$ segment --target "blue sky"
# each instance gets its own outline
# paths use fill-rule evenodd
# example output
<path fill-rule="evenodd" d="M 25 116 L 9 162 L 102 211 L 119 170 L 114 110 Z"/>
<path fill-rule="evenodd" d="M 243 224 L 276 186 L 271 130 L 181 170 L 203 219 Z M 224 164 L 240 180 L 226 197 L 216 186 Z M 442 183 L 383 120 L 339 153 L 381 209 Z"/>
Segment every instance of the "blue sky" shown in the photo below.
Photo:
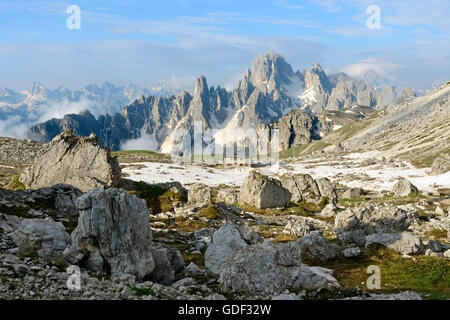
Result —
<path fill-rule="evenodd" d="M 355 76 L 370 68 L 399 85 L 427 89 L 450 78 L 450 0 L 413 1 L 319 0 L 304 1 L 284 0 L 251 1 L 235 0 L 95 1 L 72 0 L 68 1 L 0 1 L 0 86 L 15 89 L 28 88 L 35 79 L 51 89 L 61 85 L 75 89 L 93 82 L 109 81 L 115 84 L 133 83 L 146 87 L 156 84 L 158 80 L 166 80 L 169 85 L 188 88 L 197 76 L 205 74 L 210 85 L 220 85 L 232 88 L 256 55 L 272 50 L 283 55 L 296 71 L 307 68 L 319 61 L 328 73 L 343 71 Z M 67 30 L 67 7 L 72 4 L 81 7 L 81 30 Z M 369 5 L 378 5 L 381 13 L 381 30 L 370 30 L 365 26 L 369 15 L 365 12 Z"/>

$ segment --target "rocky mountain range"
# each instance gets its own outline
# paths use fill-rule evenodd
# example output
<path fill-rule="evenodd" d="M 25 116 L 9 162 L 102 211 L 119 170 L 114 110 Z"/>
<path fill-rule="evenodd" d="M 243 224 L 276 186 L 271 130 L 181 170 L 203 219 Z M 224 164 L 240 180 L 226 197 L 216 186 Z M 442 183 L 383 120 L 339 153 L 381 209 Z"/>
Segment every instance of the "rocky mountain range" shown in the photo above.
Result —
<path fill-rule="evenodd" d="M 380 90 L 372 87 L 343 73 L 328 76 L 318 62 L 303 72 L 293 70 L 292 66 L 279 54 L 271 52 L 263 55 L 258 55 L 232 92 L 220 87 L 209 87 L 204 76 L 198 77 L 193 94 L 185 90 L 179 94 L 164 97 L 142 96 L 123 108 L 121 113 L 99 115 L 96 119 L 94 112 L 87 111 L 77 114 L 69 114 L 60 119 L 54 119 L 32 126 L 27 133 L 29 138 L 46 143 L 63 131 L 71 128 L 75 134 L 85 136 L 94 133 L 101 139 L 102 144 L 118 151 L 125 142 L 145 138 L 152 142 L 156 150 L 168 153 L 184 148 L 183 136 L 186 132 L 192 135 L 195 122 L 201 123 L 204 134 L 203 138 L 206 143 L 210 142 L 221 143 L 219 137 L 230 136 L 238 129 L 256 128 L 260 126 L 278 126 L 284 133 L 283 148 L 288 148 L 320 138 L 335 129 L 350 118 L 358 119 L 365 116 L 370 110 L 388 105 L 401 98 L 415 95 L 411 88 L 399 92 L 392 84 Z M 295 138 L 295 133 L 287 135 L 294 130 L 305 132 L 304 138 Z M 337 124 L 329 120 L 332 114 L 335 119 L 340 119 Z M 360 108 L 358 112 L 351 111 L 352 108 Z"/>
<path fill-rule="evenodd" d="M 6 88 L 0 88 L 0 135 L 5 136 L 20 138 L 24 137 L 27 129 L 34 124 L 61 117 L 66 114 L 77 113 L 88 110 L 96 117 L 107 114 L 114 114 L 122 111 L 124 106 L 129 104 L 138 98 L 143 95 L 168 95 L 181 92 L 180 89 L 172 88 L 169 83 L 161 81 L 156 85 L 149 88 L 142 88 L 132 84 L 124 86 L 117 86 L 109 82 L 104 82 L 100 84 L 90 84 L 80 89 L 74 90 L 70 90 L 62 86 L 52 90 L 48 89 L 38 82 L 34 82 L 31 87 L 20 92 Z"/>

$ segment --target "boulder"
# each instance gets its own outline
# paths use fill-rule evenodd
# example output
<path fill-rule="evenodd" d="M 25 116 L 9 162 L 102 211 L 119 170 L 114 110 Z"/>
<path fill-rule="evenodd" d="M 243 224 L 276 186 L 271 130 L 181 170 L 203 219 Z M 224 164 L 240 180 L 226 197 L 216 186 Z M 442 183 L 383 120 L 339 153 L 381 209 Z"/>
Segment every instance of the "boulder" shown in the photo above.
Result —
<path fill-rule="evenodd" d="M 288 190 L 291 194 L 291 201 L 294 202 L 301 202 L 303 198 L 302 199 L 302 194 L 300 189 L 298 187 L 296 182 L 295 175 L 285 174 L 283 174 L 280 178 L 281 183 L 284 188 Z"/>
<path fill-rule="evenodd" d="M 304 261 L 313 262 L 325 262 L 333 259 L 339 254 L 340 250 L 339 246 L 331 243 L 317 232 L 313 232 L 306 235 L 294 242 L 295 245 L 301 250 Z"/>
<path fill-rule="evenodd" d="M 189 187 L 188 194 L 188 205 L 199 207 L 200 207 L 211 204 L 212 202 L 212 192 L 211 187 L 201 183 L 194 183 Z"/>
<path fill-rule="evenodd" d="M 382 205 L 377 207 L 372 205 L 366 205 L 361 207 L 349 208 L 336 214 L 335 222 L 336 234 L 340 242 L 344 245 L 356 244 L 362 247 L 365 243 L 366 235 L 377 233 L 389 233 L 406 231 L 414 221 L 414 211 L 409 211 L 404 208 L 397 207 L 390 205 Z"/>
<path fill-rule="evenodd" d="M 293 235 L 291 236 L 297 237 L 301 237 L 309 233 L 313 230 L 314 230 L 314 225 L 303 219 L 292 219 L 287 222 L 283 230 L 283 233 Z"/>
<path fill-rule="evenodd" d="M 190 277 L 195 278 L 204 274 L 204 270 L 200 269 L 194 262 L 191 262 L 186 268 L 186 275 Z"/>
<path fill-rule="evenodd" d="M 124 274 L 129 274 L 135 276 L 137 280 L 141 279 L 152 272 L 155 266 L 152 251 L 152 234 L 149 224 L 149 214 L 145 201 L 129 194 L 124 189 L 94 189 L 77 199 L 76 206 L 80 213 L 77 227 L 71 234 L 72 243 L 65 253 L 69 261 L 75 263 L 84 259 L 88 267 L 96 271 L 106 272 L 115 277 L 119 277 Z"/>
<path fill-rule="evenodd" d="M 336 216 L 338 211 L 336 206 L 332 203 L 330 203 L 326 205 L 318 215 L 324 217 L 328 218 L 332 218 Z"/>
<path fill-rule="evenodd" d="M 336 188 L 334 184 L 327 178 L 320 178 L 316 180 L 316 181 L 321 197 L 326 197 L 328 198 L 330 203 L 336 204 L 338 200 L 338 198 L 335 190 Z"/>
<path fill-rule="evenodd" d="M 397 197 L 404 197 L 408 196 L 412 194 L 418 194 L 419 192 L 418 188 L 412 184 L 412 183 L 407 180 L 403 178 L 400 178 L 396 184 L 394 185 L 393 190 L 392 190 L 396 198 Z"/>
<path fill-rule="evenodd" d="M 110 150 L 101 146 L 98 138 L 94 135 L 87 137 L 79 137 L 72 135 L 71 131 L 67 131 L 55 137 L 50 143 L 46 145 L 40 155 L 35 158 L 33 164 L 21 175 L 19 180 L 28 188 L 33 189 L 48 187 L 60 183 L 69 184 L 86 192 L 94 188 L 98 188 L 115 187 L 119 185 L 120 175 L 120 168 L 117 159 L 111 156 Z"/>
<path fill-rule="evenodd" d="M 275 294 L 289 290 L 307 289 L 312 290 L 320 288 L 335 288 L 339 286 L 337 282 L 331 275 L 332 271 L 327 269 L 316 267 L 309 267 L 301 263 L 301 250 L 296 246 L 291 243 L 282 244 L 268 241 L 249 246 L 238 252 L 224 261 L 220 271 L 219 283 L 224 291 L 228 292 L 252 295 L 258 294 L 263 295 Z"/>
<path fill-rule="evenodd" d="M 17 230 L 11 235 L 14 242 L 19 248 L 21 253 L 26 254 L 31 254 L 36 253 L 38 256 L 47 260 L 56 259 L 62 257 L 64 251 L 70 242 L 70 237 L 63 225 L 59 222 L 55 222 L 50 219 L 24 219 L 18 226 Z"/>
<path fill-rule="evenodd" d="M 239 193 L 239 201 L 241 204 L 245 204 L 261 209 L 281 207 L 285 207 L 290 203 L 291 194 L 288 190 L 282 187 L 281 182 L 263 175 L 253 170 L 245 179 Z"/>
<path fill-rule="evenodd" d="M 342 255 L 347 258 L 351 258 L 359 256 L 361 253 L 361 251 L 359 247 L 353 247 L 345 249 L 342 251 Z"/>
<path fill-rule="evenodd" d="M 383 245 L 396 251 L 401 254 L 405 254 L 407 255 L 420 253 L 423 249 L 423 245 L 421 239 L 408 232 L 403 232 L 399 233 L 377 233 L 370 235 L 366 236 L 366 248 L 375 243 Z"/>
<path fill-rule="evenodd" d="M 220 203 L 224 203 L 228 205 L 232 205 L 238 203 L 239 201 L 239 189 L 238 189 L 231 187 L 222 187 L 218 190 L 217 195 L 217 202 Z"/>
<path fill-rule="evenodd" d="M 304 191 L 310 191 L 313 195 L 320 196 L 320 191 L 318 186 L 315 180 L 308 174 L 295 174 L 294 177 L 296 184 L 298 188 L 302 193 L 303 195 Z"/>
<path fill-rule="evenodd" d="M 433 162 L 431 167 L 433 175 L 434 174 L 443 174 L 449 171 L 450 171 L 450 153 L 442 153 L 441 155 L 437 156 Z"/>
<path fill-rule="evenodd" d="M 316 203 L 320 202 L 320 192 L 316 182 L 314 180 L 309 174 L 283 174 L 280 178 L 283 187 L 288 190 L 291 194 L 291 201 L 295 202 L 299 202 L 303 200 L 307 202 L 311 202 Z"/>
<path fill-rule="evenodd" d="M 155 247 L 155 245 L 152 249 L 152 254 L 155 266 L 152 272 L 147 276 L 150 280 L 166 285 L 172 284 L 173 282 L 177 281 L 183 277 L 185 269 L 184 266 L 184 261 L 180 252 L 178 249 L 166 246 L 161 246 Z"/>
<path fill-rule="evenodd" d="M 343 194 L 342 198 L 347 199 L 355 199 L 360 197 L 362 190 L 361 188 L 348 188 Z"/>
<path fill-rule="evenodd" d="M 443 255 L 444 257 L 449 258 L 450 258 L 450 249 L 449 249 L 447 250 L 443 253 Z"/>
<path fill-rule="evenodd" d="M 304 201 L 317 204 L 321 203 L 326 196 L 329 200 L 329 202 L 334 204 L 337 202 L 338 198 L 336 193 L 334 184 L 330 182 L 330 180 L 326 178 L 320 178 L 315 180 L 308 174 L 284 174 L 279 178 L 283 187 L 291 193 L 291 201 L 296 202 Z"/>
<path fill-rule="evenodd" d="M 205 266 L 208 272 L 217 275 L 219 274 L 221 266 L 225 260 L 239 251 L 245 248 L 250 244 L 262 241 L 262 239 L 257 235 L 237 226 L 237 225 L 230 221 L 229 221 L 213 234 L 211 243 L 208 247 L 205 253 Z"/>

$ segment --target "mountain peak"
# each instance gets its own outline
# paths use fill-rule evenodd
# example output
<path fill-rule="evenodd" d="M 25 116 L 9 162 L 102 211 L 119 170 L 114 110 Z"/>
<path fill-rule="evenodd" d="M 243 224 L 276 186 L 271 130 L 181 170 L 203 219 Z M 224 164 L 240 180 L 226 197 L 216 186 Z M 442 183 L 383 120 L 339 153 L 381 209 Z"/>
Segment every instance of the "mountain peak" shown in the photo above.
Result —
<path fill-rule="evenodd" d="M 195 96 L 199 96 L 208 91 L 209 89 L 207 83 L 206 77 L 202 75 L 197 79 L 195 86 L 194 95 Z"/>
<path fill-rule="evenodd" d="M 263 55 L 257 55 L 252 64 L 250 80 L 254 86 L 259 88 L 263 92 L 271 92 L 281 87 L 281 86 L 290 84 L 290 79 L 294 73 L 291 65 L 280 55 L 271 51 Z"/>
<path fill-rule="evenodd" d="M 319 73 L 320 72 L 324 72 L 324 71 L 321 66 L 319 62 L 315 62 L 313 65 L 312 70 L 313 70 Z"/>

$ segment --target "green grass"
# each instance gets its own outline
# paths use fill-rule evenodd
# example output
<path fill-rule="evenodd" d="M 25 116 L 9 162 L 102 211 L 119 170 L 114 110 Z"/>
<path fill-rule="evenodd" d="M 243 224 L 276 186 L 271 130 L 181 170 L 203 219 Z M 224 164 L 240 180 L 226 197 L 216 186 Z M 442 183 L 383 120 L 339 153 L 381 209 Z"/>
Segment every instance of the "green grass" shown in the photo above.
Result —
<path fill-rule="evenodd" d="M 321 141 L 315 141 L 308 144 L 293 147 L 286 150 L 281 151 L 280 154 L 280 158 L 282 159 L 296 157 L 308 155 L 316 151 L 321 150 L 332 144 L 330 143 L 329 143 Z"/>
<path fill-rule="evenodd" d="M 381 290 L 373 290 L 374 293 L 396 293 L 407 290 L 411 290 L 428 296 L 424 296 L 425 299 L 450 299 L 450 260 L 443 258 L 420 256 L 413 259 L 404 258 L 390 249 L 377 245 L 373 245 L 368 248 L 362 250 L 362 254 L 358 257 L 350 259 L 339 257 L 323 266 L 334 270 L 334 275 L 345 290 L 362 286 L 364 290 L 371 291 L 366 288 L 366 282 L 369 276 L 366 269 L 370 265 L 376 265 L 380 267 L 381 275 Z"/>
<path fill-rule="evenodd" d="M 218 217 L 219 211 L 217 207 L 213 205 L 209 205 L 208 207 L 200 209 L 197 213 L 199 216 L 206 217 L 206 218 L 214 220 L 215 219 Z"/>
<path fill-rule="evenodd" d="M 446 239 L 447 237 L 447 231 L 442 229 L 437 228 L 430 230 L 424 234 L 435 239 L 436 240 L 442 239 Z"/>
<path fill-rule="evenodd" d="M 58 259 L 53 261 L 49 264 L 52 266 L 56 266 L 61 272 L 65 272 L 66 271 L 69 264 L 65 259 Z"/>
<path fill-rule="evenodd" d="M 11 180 L 5 187 L 5 189 L 11 190 L 15 190 L 22 191 L 26 189 L 26 186 L 22 183 L 19 180 L 20 175 L 15 175 Z"/>
<path fill-rule="evenodd" d="M 156 296 L 156 292 L 151 288 L 142 288 L 132 287 L 131 289 L 136 292 L 137 296 L 150 296 L 154 297 Z"/>
<path fill-rule="evenodd" d="M 144 182 L 134 182 L 134 189 L 129 191 L 129 193 L 135 195 L 140 198 L 145 200 L 151 214 L 157 214 L 163 212 L 173 211 L 173 203 L 182 200 L 179 194 L 163 188 L 158 186 L 150 185 Z"/>

